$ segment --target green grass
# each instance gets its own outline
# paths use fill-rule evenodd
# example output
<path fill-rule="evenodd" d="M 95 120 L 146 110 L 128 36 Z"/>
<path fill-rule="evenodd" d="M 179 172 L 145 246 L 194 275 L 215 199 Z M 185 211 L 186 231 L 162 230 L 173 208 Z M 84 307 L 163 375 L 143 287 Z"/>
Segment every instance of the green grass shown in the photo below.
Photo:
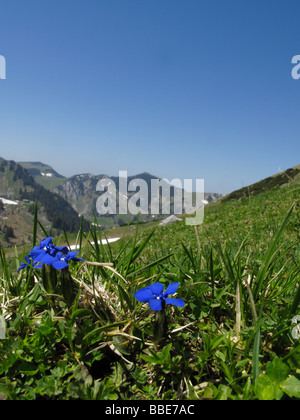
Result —
<path fill-rule="evenodd" d="M 206 208 L 204 224 L 196 228 L 181 222 L 163 227 L 144 226 L 119 230 L 123 235 L 121 241 L 105 246 L 96 244 L 102 233 L 95 229 L 85 234 L 81 229 L 76 238 L 61 238 L 61 242 L 80 242 L 86 262 L 71 265 L 73 299 L 66 292 L 66 284 L 60 276 L 51 294 L 40 271 L 36 270 L 27 276 L 25 271 L 17 275 L 14 268 L 23 257 L 19 251 L 9 265 L 5 251 L 0 254 L 2 270 L 0 281 L 0 321 L 6 321 L 6 339 L 0 339 L 0 399 L 124 399 L 153 400 L 157 399 L 178 400 L 225 399 L 244 400 L 267 399 L 300 399 L 300 342 L 292 337 L 292 317 L 300 313 L 300 221 L 299 184 L 262 193 L 254 197 L 212 204 Z M 185 308 L 167 306 L 167 333 L 158 341 L 153 337 L 157 315 L 133 297 L 137 290 L 154 282 L 166 284 L 181 282 L 176 295 L 185 301 Z"/>

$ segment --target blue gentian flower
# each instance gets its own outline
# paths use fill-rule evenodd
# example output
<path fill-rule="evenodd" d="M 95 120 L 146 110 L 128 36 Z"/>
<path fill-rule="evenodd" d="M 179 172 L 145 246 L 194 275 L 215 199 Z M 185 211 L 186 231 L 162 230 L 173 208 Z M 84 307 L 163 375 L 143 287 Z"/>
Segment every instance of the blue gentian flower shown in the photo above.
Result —
<path fill-rule="evenodd" d="M 48 237 L 40 242 L 40 245 L 33 248 L 29 254 L 25 259 L 31 267 L 30 258 L 33 260 L 34 265 L 39 263 L 48 265 L 52 266 L 56 269 L 63 269 L 68 267 L 68 261 L 84 261 L 84 259 L 78 258 L 75 256 L 81 251 L 69 251 L 68 247 L 59 247 L 55 246 L 52 242 L 52 238 Z M 24 263 L 22 263 L 20 269 L 25 268 L 27 265 Z M 40 266 L 35 267 L 40 269 Z"/>
<path fill-rule="evenodd" d="M 39 269 L 42 268 L 42 265 L 38 265 L 38 263 L 36 262 L 33 263 L 29 258 L 30 257 L 26 256 L 24 258 L 26 262 L 27 263 L 23 262 L 21 263 L 19 269 L 18 267 L 18 272 L 23 269 L 25 268 L 29 268 L 32 267 L 32 263 L 34 267 L 35 268 Z"/>
<path fill-rule="evenodd" d="M 56 269 L 63 269 L 67 267 L 68 267 L 68 263 L 70 260 L 75 261 L 83 261 L 85 260 L 81 258 L 77 258 L 76 255 L 81 251 L 71 251 L 67 253 L 69 254 L 63 254 L 65 253 L 59 251 L 56 255 L 54 260 L 51 265 Z"/>
<path fill-rule="evenodd" d="M 67 254 L 69 250 L 67 247 L 57 247 L 53 245 L 51 237 L 45 239 L 40 242 L 40 246 L 35 246 L 31 251 L 29 255 L 31 257 L 36 261 L 47 264 L 51 264 L 51 259 L 48 257 L 55 257 L 58 251 Z"/>
<path fill-rule="evenodd" d="M 164 293 L 163 291 L 164 287 L 162 283 L 155 283 L 151 285 L 136 292 L 135 298 L 141 302 L 145 303 L 147 302 L 152 310 L 158 311 L 162 310 L 163 306 L 162 303 L 174 305 L 180 307 L 184 307 L 184 303 L 183 299 L 171 298 L 168 297 L 176 292 L 180 282 L 176 282 L 169 285 Z"/>

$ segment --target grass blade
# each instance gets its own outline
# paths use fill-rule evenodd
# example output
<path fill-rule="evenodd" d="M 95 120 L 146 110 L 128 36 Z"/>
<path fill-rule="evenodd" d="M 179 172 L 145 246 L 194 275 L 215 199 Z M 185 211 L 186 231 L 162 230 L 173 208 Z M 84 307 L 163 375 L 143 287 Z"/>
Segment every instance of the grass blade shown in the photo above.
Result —
<path fill-rule="evenodd" d="M 280 227 L 275 234 L 272 240 L 269 248 L 263 260 L 259 271 L 257 277 L 257 285 L 254 292 L 254 298 L 257 299 L 260 292 L 262 288 L 262 286 L 268 275 L 268 271 L 270 267 L 272 261 L 278 251 L 280 247 L 278 246 L 279 240 L 283 232 L 294 209 L 294 204 L 288 212 L 285 218 Z"/>
<path fill-rule="evenodd" d="M 252 365 L 253 368 L 252 375 L 253 380 L 254 382 L 259 375 L 259 357 L 260 341 L 261 331 L 259 326 L 255 335 L 253 350 Z"/>
<path fill-rule="evenodd" d="M 33 229 L 33 233 L 32 246 L 33 249 L 36 244 L 37 236 L 37 227 L 38 221 L 37 216 L 38 212 L 38 208 L 37 199 L 35 202 L 34 212 Z"/>

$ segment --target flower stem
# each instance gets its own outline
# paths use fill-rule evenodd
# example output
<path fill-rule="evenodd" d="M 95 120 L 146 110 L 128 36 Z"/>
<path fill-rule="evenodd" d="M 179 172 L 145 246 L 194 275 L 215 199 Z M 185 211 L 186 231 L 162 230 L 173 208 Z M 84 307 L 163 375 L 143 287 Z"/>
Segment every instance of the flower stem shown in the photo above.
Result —
<path fill-rule="evenodd" d="M 68 306 L 70 307 L 73 303 L 76 297 L 77 293 L 77 291 L 73 280 L 69 272 L 69 270 L 67 266 L 66 268 L 62 269 L 61 272 L 61 282 L 62 292 L 65 300 Z"/>
<path fill-rule="evenodd" d="M 164 300 L 162 303 L 162 310 L 156 312 L 156 319 L 154 325 L 154 335 L 153 333 L 154 338 L 154 342 L 158 344 L 166 338 L 168 329 L 166 313 L 165 309 L 166 307 Z"/>
<path fill-rule="evenodd" d="M 57 274 L 55 269 L 51 266 L 44 264 L 43 263 L 42 269 L 42 273 L 43 283 L 44 287 L 47 292 L 47 293 L 51 294 L 55 293 L 55 291 L 57 283 Z"/>

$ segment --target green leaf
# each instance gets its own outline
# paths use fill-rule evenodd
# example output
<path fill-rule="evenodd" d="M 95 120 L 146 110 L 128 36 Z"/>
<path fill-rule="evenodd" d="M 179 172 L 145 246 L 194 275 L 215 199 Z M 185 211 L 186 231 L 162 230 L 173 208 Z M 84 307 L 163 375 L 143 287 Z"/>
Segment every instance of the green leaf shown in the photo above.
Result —
<path fill-rule="evenodd" d="M 300 398 L 300 380 L 298 379 L 294 376 L 289 376 L 281 385 L 281 387 L 286 394 L 290 397 L 293 397 Z"/>
<path fill-rule="evenodd" d="M 130 350 L 129 345 L 128 338 L 125 337 L 120 335 L 117 335 L 113 337 L 113 343 L 117 350 L 121 353 L 126 355 L 130 355 Z"/>
<path fill-rule="evenodd" d="M 81 318 L 92 315 L 91 314 L 91 310 L 87 309 L 76 309 L 72 314 L 71 319 L 72 323 L 75 318 Z"/>
<path fill-rule="evenodd" d="M 274 382 L 278 384 L 279 384 L 285 380 L 288 376 L 290 370 L 288 366 L 280 359 L 279 358 L 275 358 L 272 362 L 268 362 L 266 368 L 266 372 L 270 379 Z"/>
<path fill-rule="evenodd" d="M 33 311 L 37 301 L 42 295 L 42 291 L 41 286 L 38 282 L 34 287 L 20 302 L 19 309 L 18 308 L 19 313 L 25 313 L 26 316 L 29 317 L 32 311 Z"/>
<path fill-rule="evenodd" d="M 225 340 L 225 336 L 223 335 L 221 335 L 219 336 L 213 340 L 212 339 L 212 343 L 210 349 L 211 351 L 215 349 L 220 346 L 221 343 Z"/>
<path fill-rule="evenodd" d="M 230 387 L 225 385 L 220 385 L 218 389 L 218 393 L 216 397 L 217 400 L 227 400 L 230 395 L 232 391 Z"/>
<path fill-rule="evenodd" d="M 18 369 L 22 374 L 30 376 L 33 376 L 37 374 L 39 370 L 36 366 L 35 364 L 24 361 L 23 362 L 22 361 L 18 367 Z"/>
<path fill-rule="evenodd" d="M 37 381 L 36 380 L 36 385 L 34 390 L 36 394 L 38 394 L 42 396 L 47 396 L 51 397 L 56 396 L 62 393 L 62 388 L 63 387 L 59 386 L 59 383 L 55 377 L 50 375 L 46 375 L 41 379 Z"/>
<path fill-rule="evenodd" d="M 161 351 L 162 357 L 164 361 L 169 359 L 170 357 L 170 352 L 172 345 L 172 343 L 169 344 L 163 348 L 162 353 Z"/>
<path fill-rule="evenodd" d="M 152 355 L 150 355 L 142 354 L 141 357 L 144 361 L 155 364 L 157 363 L 158 365 L 160 361 L 160 359 L 157 355 L 152 353 Z"/>
<path fill-rule="evenodd" d="M 162 351 L 158 352 L 152 351 L 154 350 L 149 349 L 149 354 L 151 355 L 144 355 L 146 354 L 141 355 L 141 358 L 146 361 L 155 364 L 163 365 L 166 363 L 171 361 L 170 350 L 172 346 L 172 343 L 171 343 L 164 347 Z"/>
<path fill-rule="evenodd" d="M 274 400 L 275 398 L 275 394 L 272 380 L 267 376 L 268 375 L 263 374 L 256 379 L 255 384 L 255 393 L 258 399 L 261 400 Z"/>

